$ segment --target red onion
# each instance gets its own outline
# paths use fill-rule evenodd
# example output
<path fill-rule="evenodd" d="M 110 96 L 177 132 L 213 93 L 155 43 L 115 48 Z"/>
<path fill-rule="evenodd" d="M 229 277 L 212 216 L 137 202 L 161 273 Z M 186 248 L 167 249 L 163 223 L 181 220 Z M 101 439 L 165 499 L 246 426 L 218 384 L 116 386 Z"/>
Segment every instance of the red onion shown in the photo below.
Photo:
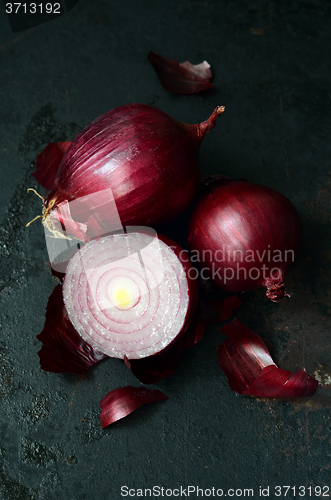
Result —
<path fill-rule="evenodd" d="M 87 126 L 75 139 L 64 157 L 57 172 L 53 185 L 45 201 L 43 221 L 48 228 L 54 231 L 57 221 L 73 235 L 81 239 L 81 228 L 73 228 L 72 219 L 77 223 L 95 227 L 99 225 L 104 233 L 114 230 L 114 216 L 111 203 L 114 199 L 122 225 L 154 225 L 164 223 L 181 213 L 191 202 L 198 188 L 199 177 L 198 153 L 203 138 L 208 131 L 216 125 L 217 117 L 224 111 L 224 107 L 217 107 L 208 120 L 197 125 L 183 124 L 161 111 L 148 105 L 131 104 L 116 108 L 100 117 Z M 89 196 L 96 193 L 99 201 L 91 206 Z M 71 213 L 66 210 L 66 215 L 59 210 L 64 204 L 70 204 Z M 84 200 L 75 208 L 71 202 L 78 199 Z"/>
<path fill-rule="evenodd" d="M 46 311 L 46 317 L 43 330 L 37 337 L 43 344 L 38 354 L 40 358 L 40 365 L 43 370 L 58 373 L 70 373 L 83 374 L 98 361 L 107 357 L 87 342 L 77 333 L 70 320 L 63 301 L 62 287 L 59 283 L 49 298 Z M 128 360 L 127 356 L 123 356 L 125 364 L 140 381 L 148 384 L 155 383 L 175 372 L 180 365 L 181 357 L 185 349 L 192 346 L 201 340 L 204 332 L 204 324 L 201 320 L 200 307 L 196 307 L 198 293 L 197 280 L 193 280 L 196 274 L 186 252 L 172 240 L 164 236 L 158 236 L 163 242 L 169 246 L 181 263 L 188 278 L 190 306 L 185 319 L 185 324 L 182 330 L 166 348 L 154 355 L 143 358 Z M 221 314 L 224 320 L 230 317 L 233 309 L 237 306 L 236 300 L 223 304 L 219 302 L 211 307 L 207 307 L 208 313 L 204 315 L 208 321 L 212 318 Z M 54 273 L 63 281 L 65 277 L 65 273 Z M 217 315 L 214 308 L 218 310 Z M 206 309 L 203 305 L 202 309 Z"/>
<path fill-rule="evenodd" d="M 110 357 L 137 359 L 148 357 L 163 350 L 177 338 L 184 334 L 190 325 L 197 306 L 197 282 L 187 270 L 194 268 L 188 263 L 183 263 L 186 259 L 182 254 L 182 262 L 172 249 L 181 250 L 173 241 L 163 238 L 172 244 L 172 248 L 149 232 L 138 232 L 136 228 L 130 228 L 130 233 L 115 234 L 91 241 L 78 250 L 69 261 L 63 285 L 63 296 L 66 309 L 70 320 L 76 330 L 89 345 Z"/>
<path fill-rule="evenodd" d="M 192 262 L 199 261 L 202 268 L 203 279 L 207 274 L 217 285 L 226 290 L 237 292 L 247 291 L 259 287 L 267 287 L 266 295 L 274 302 L 279 302 L 286 294 L 284 280 L 286 272 L 300 247 L 302 229 L 299 215 L 293 204 L 283 195 L 271 188 L 238 180 L 222 179 L 212 181 L 198 203 L 192 215 L 189 226 L 189 244 L 192 251 Z"/>

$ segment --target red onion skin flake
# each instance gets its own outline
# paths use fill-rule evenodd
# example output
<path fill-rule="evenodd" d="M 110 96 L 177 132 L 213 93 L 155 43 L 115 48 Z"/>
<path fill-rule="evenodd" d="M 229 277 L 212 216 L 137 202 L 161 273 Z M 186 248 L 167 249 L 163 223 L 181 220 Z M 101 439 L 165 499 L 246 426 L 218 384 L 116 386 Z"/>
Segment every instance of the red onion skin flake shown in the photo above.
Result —
<path fill-rule="evenodd" d="M 210 69 L 210 65 L 205 61 L 197 65 L 193 65 L 189 62 L 180 63 L 175 60 L 171 60 L 163 56 L 157 54 L 151 51 L 148 56 L 148 59 L 154 68 L 158 76 L 163 87 L 170 92 L 180 94 L 188 94 L 197 93 L 214 87 L 214 83 L 209 82 L 213 75 Z"/>
<path fill-rule="evenodd" d="M 167 400 L 168 398 L 161 390 L 150 390 L 144 387 L 138 387 L 128 386 L 126 387 L 120 388 L 110 391 L 100 402 L 100 406 L 102 411 L 100 415 L 101 423 L 102 428 L 103 428 L 125 417 L 141 406 L 153 402 Z"/>
<path fill-rule="evenodd" d="M 227 376 L 229 385 L 234 391 L 240 394 L 266 398 L 287 398 L 306 397 L 314 395 L 318 386 L 318 381 L 303 369 L 299 370 L 293 374 L 289 371 L 283 370 L 277 367 L 273 361 L 265 344 L 260 337 L 246 326 L 234 319 L 220 331 L 227 335 L 227 339 L 217 348 L 218 361 L 221 368 Z"/>
<path fill-rule="evenodd" d="M 271 366 L 263 368 L 261 374 L 243 394 L 259 397 L 270 398 L 285 398 L 306 397 L 314 395 L 317 390 L 318 382 L 315 378 L 307 373 L 305 369 L 301 369 L 292 374 L 290 371 L 283 370 L 275 366 L 271 365 Z"/>
<path fill-rule="evenodd" d="M 41 370 L 57 373 L 69 373 L 82 375 L 91 367 L 99 361 L 108 357 L 96 350 L 81 338 L 72 325 L 69 319 L 63 302 L 62 291 L 62 287 L 59 283 L 53 291 L 49 298 L 46 310 L 46 319 L 43 331 L 36 337 L 44 344 L 38 353 L 40 360 Z"/>

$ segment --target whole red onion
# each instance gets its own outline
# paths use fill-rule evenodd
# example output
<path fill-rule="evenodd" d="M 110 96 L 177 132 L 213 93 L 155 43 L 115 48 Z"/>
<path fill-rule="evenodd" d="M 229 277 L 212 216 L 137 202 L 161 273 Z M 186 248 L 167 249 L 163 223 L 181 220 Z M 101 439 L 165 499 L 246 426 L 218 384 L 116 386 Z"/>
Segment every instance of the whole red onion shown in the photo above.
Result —
<path fill-rule="evenodd" d="M 87 243 L 73 255 L 68 264 L 63 285 L 63 299 L 70 320 L 75 329 L 88 344 L 108 356 L 123 359 L 141 359 L 162 351 L 187 331 L 196 312 L 198 297 L 197 280 L 190 276 L 190 269 L 194 270 L 186 254 L 175 242 L 164 237 L 157 237 L 149 229 L 134 228 L 127 228 L 127 233 L 109 235 Z"/>
<path fill-rule="evenodd" d="M 267 287 L 266 295 L 274 302 L 279 302 L 286 294 L 284 280 L 286 272 L 299 249 L 302 231 L 300 217 L 292 202 L 283 195 L 271 188 L 243 181 L 220 178 L 211 182 L 195 208 L 189 224 L 189 244 L 192 251 L 192 262 L 199 261 L 203 278 L 212 278 L 218 286 L 226 290 L 237 292 L 247 291 L 259 287 Z"/>
<path fill-rule="evenodd" d="M 77 136 L 61 162 L 52 187 L 45 201 L 43 221 L 47 227 L 54 230 L 54 221 L 60 221 L 62 228 L 81 239 L 81 226 L 76 232 L 72 221 L 85 224 L 88 230 L 92 227 L 92 233 L 100 235 L 100 227 L 105 233 L 113 229 L 114 216 L 109 204 L 109 195 L 110 189 L 116 205 L 122 225 L 154 225 L 163 223 L 178 215 L 189 205 L 197 191 L 199 180 L 198 152 L 203 138 L 208 131 L 216 125 L 217 117 L 224 111 L 224 107 L 217 107 L 208 120 L 197 125 L 184 124 L 155 108 L 147 105 L 131 104 L 118 107 L 96 119 Z M 64 205 L 78 199 L 86 200 L 68 214 L 56 211 Z M 89 195 L 97 193 L 98 201 L 90 203 Z"/>

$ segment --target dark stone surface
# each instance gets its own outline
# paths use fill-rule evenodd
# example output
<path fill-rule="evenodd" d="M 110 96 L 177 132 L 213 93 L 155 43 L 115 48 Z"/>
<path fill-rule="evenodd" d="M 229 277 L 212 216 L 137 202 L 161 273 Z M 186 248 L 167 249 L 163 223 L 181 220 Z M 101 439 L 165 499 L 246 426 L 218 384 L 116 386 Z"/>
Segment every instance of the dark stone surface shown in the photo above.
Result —
<path fill-rule="evenodd" d="M 0 176 L 0 305 L 1 309 L 0 352 L 0 498 L 7 500 L 74 500 L 120 498 L 121 485 L 137 488 L 195 486 L 202 488 L 253 488 L 257 498 L 259 486 L 270 487 L 270 498 L 276 498 L 274 486 L 330 486 L 331 400 L 330 341 L 330 238 L 331 202 L 330 131 L 331 92 L 330 88 L 331 4 L 321 0 L 263 2 L 212 0 L 152 2 L 84 0 L 60 19 L 14 35 L 2 10 L 0 17 L 0 139 L 1 153 Z M 131 101 L 155 105 L 182 121 L 194 123 L 206 118 L 216 105 L 226 105 L 226 111 L 201 148 L 201 174 L 220 173 L 265 184 L 281 191 L 295 203 L 302 217 L 304 229 L 302 252 L 288 274 L 287 287 L 293 296 L 279 304 L 269 303 L 261 289 L 247 294 L 236 316 L 263 337 L 280 367 L 294 371 L 303 367 L 322 380 L 316 396 L 307 400 L 283 401 L 241 397 L 232 392 L 217 363 L 216 348 L 223 339 L 219 325 L 208 328 L 201 343 L 188 351 L 177 373 L 153 387 L 165 392 L 170 400 L 141 408 L 127 418 L 102 431 L 99 418 L 99 401 L 108 391 L 124 385 L 140 385 L 126 367 L 116 359 L 101 362 L 83 377 L 45 373 L 39 369 L 37 334 L 42 330 L 47 300 L 56 283 L 49 270 L 42 226 L 38 221 L 26 229 L 25 224 L 41 211 L 40 200 L 25 190 L 29 187 L 40 189 L 31 175 L 36 154 L 50 141 L 69 140 L 94 118 L 114 107 Z M 175 96 L 164 91 L 147 59 L 149 49 L 177 60 L 198 63 L 207 58 L 214 71 L 215 89 L 200 95 Z M 177 222 L 173 232 L 185 231 Z"/>

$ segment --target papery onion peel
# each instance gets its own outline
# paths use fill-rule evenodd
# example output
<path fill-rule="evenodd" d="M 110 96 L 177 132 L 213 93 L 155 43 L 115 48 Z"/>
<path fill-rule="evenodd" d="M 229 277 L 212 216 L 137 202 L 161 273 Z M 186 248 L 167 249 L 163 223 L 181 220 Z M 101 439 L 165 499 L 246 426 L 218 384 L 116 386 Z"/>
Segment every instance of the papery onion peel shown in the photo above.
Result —
<path fill-rule="evenodd" d="M 180 63 L 175 60 L 171 60 L 163 56 L 157 54 L 151 51 L 148 56 L 148 60 L 153 66 L 158 76 L 163 87 L 170 92 L 180 94 L 188 94 L 197 93 L 208 89 L 214 87 L 214 84 L 209 81 L 213 76 L 209 65 L 206 60 L 199 64 L 194 65 L 187 61 Z"/>
<path fill-rule="evenodd" d="M 149 403 L 169 399 L 161 390 L 150 390 L 144 387 L 138 387 L 128 386 L 126 387 L 120 388 L 110 391 L 100 402 L 100 406 L 102 410 L 100 416 L 102 429 L 103 428 L 125 417 L 141 406 Z"/>
<path fill-rule="evenodd" d="M 37 337 L 43 344 L 41 349 L 38 353 L 40 360 L 40 365 L 43 370 L 55 373 L 69 373 L 82 375 L 91 367 L 99 361 L 108 357 L 103 354 L 84 341 L 74 328 L 71 323 L 64 305 L 62 295 L 62 287 L 59 283 L 53 291 L 49 298 L 46 311 L 46 318 L 43 330 Z"/>
<path fill-rule="evenodd" d="M 316 379 L 307 373 L 305 369 L 300 369 L 292 375 L 290 371 L 279 369 L 272 359 L 267 347 L 261 338 L 254 332 L 237 320 L 235 318 L 220 331 L 226 335 L 227 339 L 217 349 L 219 365 L 227 376 L 230 387 L 236 392 L 240 394 L 266 398 L 281 398 L 310 396 L 314 395 L 318 387 L 318 383 Z"/>

